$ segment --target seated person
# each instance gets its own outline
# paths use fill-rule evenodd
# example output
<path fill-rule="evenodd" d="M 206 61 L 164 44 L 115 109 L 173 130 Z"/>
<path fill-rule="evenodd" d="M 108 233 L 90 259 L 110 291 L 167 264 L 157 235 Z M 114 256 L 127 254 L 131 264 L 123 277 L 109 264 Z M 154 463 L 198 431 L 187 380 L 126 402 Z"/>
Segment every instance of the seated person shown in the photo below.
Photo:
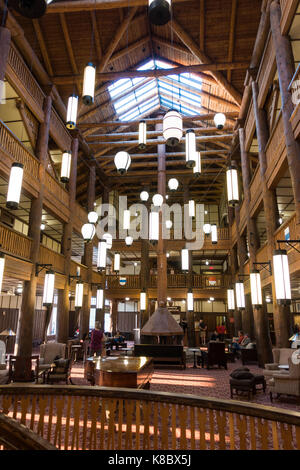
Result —
<path fill-rule="evenodd" d="M 219 340 L 222 341 L 224 341 L 224 339 L 226 332 L 226 328 L 225 323 L 222 323 L 222 325 L 217 326 L 216 330 L 217 330 L 219 336 Z"/>
<path fill-rule="evenodd" d="M 210 339 L 210 341 L 215 341 L 219 340 L 219 335 L 217 331 L 218 330 L 214 330 L 214 331 L 211 336 Z"/>
<path fill-rule="evenodd" d="M 241 344 L 244 338 L 244 333 L 242 331 L 238 331 L 238 337 L 234 337 L 232 341 L 231 347 L 233 351 L 233 352 L 237 353 L 236 352 L 241 349 Z"/>
<path fill-rule="evenodd" d="M 119 331 L 117 331 L 116 335 L 112 338 L 111 339 L 111 344 L 112 346 L 115 345 L 117 349 L 119 345 L 124 342 L 125 338 L 125 337 L 121 335 Z"/>

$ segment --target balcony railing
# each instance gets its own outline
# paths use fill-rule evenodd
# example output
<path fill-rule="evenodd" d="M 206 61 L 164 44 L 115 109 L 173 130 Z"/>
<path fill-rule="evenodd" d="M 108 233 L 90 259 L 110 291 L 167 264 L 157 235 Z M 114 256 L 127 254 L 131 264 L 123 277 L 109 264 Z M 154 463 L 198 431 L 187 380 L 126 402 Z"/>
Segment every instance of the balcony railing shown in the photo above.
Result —
<path fill-rule="evenodd" d="M 300 450 L 300 413 L 256 404 L 179 394 L 127 389 L 93 387 L 30 385 L 15 384 L 0 386 L 0 411 L 22 424 L 61 450 L 173 450 L 178 449 L 207 450 Z"/>
<path fill-rule="evenodd" d="M 192 286 L 196 289 L 218 289 L 227 288 L 230 284 L 230 276 L 226 275 L 210 274 L 212 275 L 192 275 Z M 107 289 L 129 289 L 141 289 L 140 275 L 107 275 L 106 277 Z M 188 276 L 185 274 L 167 274 L 167 288 L 188 288 Z M 149 288 L 157 288 L 157 275 L 150 275 L 149 284 Z M 123 279 L 123 282 L 119 279 Z"/>
<path fill-rule="evenodd" d="M 9 228 L 2 224 L 0 224 L 0 242 L 1 250 L 16 256 L 22 258 L 29 260 L 30 258 L 31 245 L 32 241 L 30 238 L 14 230 Z"/>

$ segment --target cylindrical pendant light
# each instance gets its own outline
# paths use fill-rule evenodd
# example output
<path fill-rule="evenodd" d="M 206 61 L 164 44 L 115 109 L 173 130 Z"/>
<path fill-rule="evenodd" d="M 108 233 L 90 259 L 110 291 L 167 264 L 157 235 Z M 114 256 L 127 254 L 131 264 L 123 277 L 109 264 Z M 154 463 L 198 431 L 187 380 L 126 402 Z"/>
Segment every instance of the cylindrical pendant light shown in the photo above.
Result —
<path fill-rule="evenodd" d="M 218 240 L 218 234 L 217 225 L 215 224 L 211 224 L 211 240 L 212 244 L 217 244 Z"/>
<path fill-rule="evenodd" d="M 239 202 L 239 196 L 238 177 L 238 173 L 236 168 L 232 166 L 229 166 L 226 172 L 227 188 L 227 193 L 228 201 L 229 205 L 236 206 Z"/>
<path fill-rule="evenodd" d="M 44 284 L 43 299 L 43 304 L 44 306 L 48 306 L 52 305 L 53 301 L 54 293 L 55 273 L 53 270 L 47 270 L 45 276 Z"/>
<path fill-rule="evenodd" d="M 114 270 L 115 272 L 119 272 L 120 268 L 120 255 L 119 253 L 115 253 L 114 256 Z"/>
<path fill-rule="evenodd" d="M 74 94 L 69 97 L 68 101 L 67 112 L 66 123 L 66 127 L 71 130 L 76 128 L 77 117 L 78 103 L 78 98 L 79 97 Z"/>
<path fill-rule="evenodd" d="M 89 105 L 93 104 L 94 101 L 95 85 L 96 69 L 94 65 L 90 62 L 91 63 L 88 63 L 84 70 L 83 87 L 82 98 L 83 102 L 85 105 Z"/>
<path fill-rule="evenodd" d="M 143 120 L 139 122 L 139 149 L 143 150 L 146 148 L 147 134 L 147 126 L 145 121 Z"/>
<path fill-rule="evenodd" d="M 125 239 L 125 243 L 127 246 L 131 246 L 133 242 L 133 238 L 131 236 L 127 236 Z"/>
<path fill-rule="evenodd" d="M 274 251 L 273 258 L 274 277 L 276 296 L 277 303 L 280 304 L 286 305 L 291 303 L 291 289 L 289 269 L 287 251 L 279 249 Z"/>
<path fill-rule="evenodd" d="M 123 229 L 125 230 L 129 230 L 130 228 L 130 210 L 124 210 L 123 213 Z"/>
<path fill-rule="evenodd" d="M 81 231 L 83 238 L 85 242 L 89 242 L 94 238 L 95 232 L 95 228 L 94 224 L 89 223 L 82 225 Z"/>
<path fill-rule="evenodd" d="M 113 238 L 111 234 L 107 232 L 108 233 L 104 233 L 102 237 L 106 241 L 107 249 L 111 249 L 112 248 Z"/>
<path fill-rule="evenodd" d="M 146 191 L 142 191 L 140 194 L 140 199 L 144 202 L 146 202 L 149 198 L 149 193 Z"/>
<path fill-rule="evenodd" d="M 262 304 L 262 296 L 261 283 L 260 274 L 258 270 L 253 270 L 250 274 L 250 281 L 251 295 L 251 299 L 252 305 L 256 307 L 260 307 Z"/>
<path fill-rule="evenodd" d="M 183 272 L 188 272 L 189 270 L 189 250 L 187 249 L 182 249 L 181 252 L 181 268 Z"/>
<path fill-rule="evenodd" d="M 1 295 L 3 279 L 4 273 L 5 261 L 5 257 L 4 253 L 0 252 L 0 293 Z"/>
<path fill-rule="evenodd" d="M 189 217 L 195 217 L 195 202 L 194 200 L 190 200 L 189 203 Z"/>
<path fill-rule="evenodd" d="M 144 291 L 140 292 L 140 309 L 141 311 L 145 311 L 146 309 L 146 293 L 147 292 Z"/>
<path fill-rule="evenodd" d="M 178 144 L 182 137 L 183 132 L 182 119 L 181 115 L 175 110 L 172 109 L 166 113 L 163 119 L 163 136 L 168 146 L 174 146 Z"/>
<path fill-rule="evenodd" d="M 157 212 L 150 212 L 149 217 L 149 240 L 152 242 L 157 242 L 159 238 L 159 213 Z"/>
<path fill-rule="evenodd" d="M 19 205 L 22 186 L 23 176 L 23 164 L 16 162 L 12 164 L 11 168 L 9 181 L 7 194 L 6 207 L 12 210 L 17 210 Z"/>
<path fill-rule="evenodd" d="M 196 152 L 195 165 L 193 168 L 193 172 L 196 177 L 199 177 L 201 173 L 201 154 L 200 152 Z"/>
<path fill-rule="evenodd" d="M 70 174 L 71 167 L 72 155 L 70 151 L 65 151 L 62 156 L 61 169 L 60 179 L 62 183 L 67 183 L 69 182 Z"/>
<path fill-rule="evenodd" d="M 104 299 L 104 292 L 101 286 L 97 286 L 96 297 L 96 309 L 103 309 Z"/>
<path fill-rule="evenodd" d="M 211 224 L 207 223 L 203 225 L 203 230 L 205 234 L 205 235 L 209 235 L 211 232 Z"/>
<path fill-rule="evenodd" d="M 235 286 L 236 298 L 236 304 L 238 309 L 245 309 L 245 301 L 244 284 L 241 282 L 236 282 Z"/>
<path fill-rule="evenodd" d="M 166 220 L 166 227 L 167 229 L 171 229 L 173 224 L 171 220 Z"/>
<path fill-rule="evenodd" d="M 190 290 L 187 294 L 187 310 L 189 311 L 193 311 L 194 309 L 194 301 L 193 292 Z"/>
<path fill-rule="evenodd" d="M 131 159 L 130 155 L 126 152 L 125 151 L 121 151 L 117 153 L 114 158 L 114 162 L 117 170 L 120 175 L 124 175 L 127 171 L 131 163 Z"/>
<path fill-rule="evenodd" d="M 98 245 L 97 264 L 97 270 L 100 271 L 104 270 L 106 267 L 107 247 L 107 245 L 106 240 L 103 239 L 99 241 Z"/>
<path fill-rule="evenodd" d="M 159 194 L 155 194 L 152 199 L 153 205 L 156 207 L 161 207 L 163 203 L 163 196 Z"/>
<path fill-rule="evenodd" d="M 196 137 L 195 133 L 193 129 L 190 129 L 186 131 L 185 149 L 186 149 L 186 166 L 189 168 L 193 168 L 196 164 Z"/>
<path fill-rule="evenodd" d="M 171 0 L 149 0 L 149 19 L 151 23 L 158 26 L 167 24 L 168 22 L 171 18 Z"/>
<path fill-rule="evenodd" d="M 98 220 L 98 216 L 97 212 L 93 211 L 92 211 L 88 213 L 88 221 L 92 224 L 96 224 Z"/>
<path fill-rule="evenodd" d="M 83 289 L 84 285 L 82 281 L 78 281 L 76 282 L 75 299 L 75 308 L 81 308 L 83 304 Z"/>
<path fill-rule="evenodd" d="M 227 292 L 227 297 L 228 311 L 234 311 L 235 309 L 235 305 L 234 290 L 232 289 L 228 289 Z"/>
<path fill-rule="evenodd" d="M 223 129 L 225 125 L 226 120 L 226 116 L 222 113 L 217 113 L 214 117 L 214 121 L 217 128 L 219 129 Z"/>
<path fill-rule="evenodd" d="M 176 191 L 178 189 L 179 183 L 177 179 L 175 178 L 171 178 L 168 182 L 168 186 L 171 191 Z"/>

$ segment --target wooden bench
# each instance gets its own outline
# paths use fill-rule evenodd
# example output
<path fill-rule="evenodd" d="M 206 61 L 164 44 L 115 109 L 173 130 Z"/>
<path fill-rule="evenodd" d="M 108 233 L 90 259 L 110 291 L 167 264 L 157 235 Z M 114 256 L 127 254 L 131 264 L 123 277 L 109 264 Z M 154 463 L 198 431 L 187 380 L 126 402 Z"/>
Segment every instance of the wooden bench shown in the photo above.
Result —
<path fill-rule="evenodd" d="M 176 365 L 181 366 L 184 370 L 186 367 L 186 355 L 182 345 L 174 345 L 152 344 L 134 344 L 134 356 L 143 356 L 152 357 L 155 366 L 167 366 Z"/>

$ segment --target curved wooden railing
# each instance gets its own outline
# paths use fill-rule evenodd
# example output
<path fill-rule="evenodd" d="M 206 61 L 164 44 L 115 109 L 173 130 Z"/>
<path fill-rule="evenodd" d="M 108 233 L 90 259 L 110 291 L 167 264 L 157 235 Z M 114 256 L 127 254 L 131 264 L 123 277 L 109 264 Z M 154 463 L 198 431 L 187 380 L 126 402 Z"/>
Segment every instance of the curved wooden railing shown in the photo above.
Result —
<path fill-rule="evenodd" d="M 34 385 L 13 384 L 0 386 L 0 411 L 22 424 L 60 449 L 77 450 L 115 449 L 122 450 L 167 449 L 234 450 L 300 449 L 300 413 L 250 403 L 160 392 L 102 387 L 90 387 Z"/>

